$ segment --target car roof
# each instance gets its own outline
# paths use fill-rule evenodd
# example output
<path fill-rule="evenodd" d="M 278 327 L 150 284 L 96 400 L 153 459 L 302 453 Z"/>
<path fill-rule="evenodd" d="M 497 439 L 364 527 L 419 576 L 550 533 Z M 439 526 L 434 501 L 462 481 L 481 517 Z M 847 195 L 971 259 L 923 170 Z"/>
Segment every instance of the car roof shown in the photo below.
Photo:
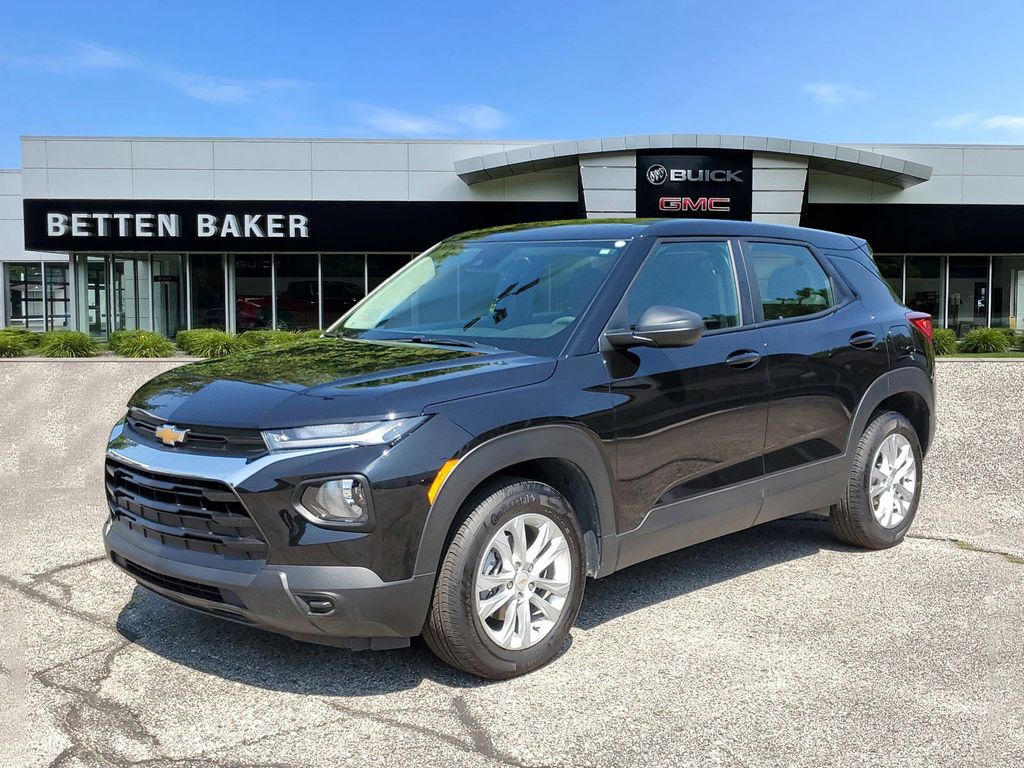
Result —
<path fill-rule="evenodd" d="M 866 242 L 862 239 L 833 232 L 793 226 L 721 219 L 628 219 L 569 220 L 518 224 L 468 232 L 455 236 L 450 240 L 464 240 L 508 242 L 568 240 L 581 240 L 628 239 L 641 236 L 660 237 L 756 237 L 803 240 L 821 248 L 840 250 L 854 250 Z"/>

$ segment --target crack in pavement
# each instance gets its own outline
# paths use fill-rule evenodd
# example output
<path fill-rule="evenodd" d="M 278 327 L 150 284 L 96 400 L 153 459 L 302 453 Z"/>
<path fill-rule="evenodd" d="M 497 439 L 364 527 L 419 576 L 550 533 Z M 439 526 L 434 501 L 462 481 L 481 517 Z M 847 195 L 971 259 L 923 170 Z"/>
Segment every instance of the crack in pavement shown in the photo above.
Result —
<path fill-rule="evenodd" d="M 950 543 L 963 550 L 996 555 L 1000 556 L 1008 562 L 1013 564 L 1024 565 L 1024 558 L 1013 553 L 984 547 L 965 540 L 953 537 L 923 534 L 908 534 L 906 538 Z"/>
<path fill-rule="evenodd" d="M 517 768 L 526 768 L 526 764 L 508 754 L 501 751 L 497 748 L 489 732 L 472 713 L 466 703 L 464 697 L 458 696 L 452 700 L 452 706 L 460 721 L 464 725 L 472 740 L 476 752 L 493 759 L 503 764 L 513 766 Z"/>
<path fill-rule="evenodd" d="M 105 555 L 99 555 L 72 563 L 60 565 L 31 576 L 31 583 L 34 585 L 43 583 L 52 585 L 60 589 L 62 594 L 65 599 L 71 599 L 73 593 L 71 586 L 56 580 L 56 577 L 65 572 L 73 570 L 107 560 Z"/>
<path fill-rule="evenodd" d="M 1012 564 L 1024 565 L 1024 557 L 1007 551 L 988 548 L 956 537 L 915 533 L 907 533 L 904 538 L 918 540 L 933 541 L 951 544 L 963 550 L 996 555 L 1000 556 Z M 794 516 L 777 520 L 773 523 L 806 523 L 824 525 L 830 525 L 827 517 L 823 518 L 819 516 Z"/>

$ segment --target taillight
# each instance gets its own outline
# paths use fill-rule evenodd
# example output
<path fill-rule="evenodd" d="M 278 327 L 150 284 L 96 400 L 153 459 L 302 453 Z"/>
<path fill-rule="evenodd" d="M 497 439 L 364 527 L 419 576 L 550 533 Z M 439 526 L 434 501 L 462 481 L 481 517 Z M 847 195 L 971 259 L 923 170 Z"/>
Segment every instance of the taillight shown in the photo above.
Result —
<path fill-rule="evenodd" d="M 931 314 L 920 312 L 908 312 L 906 316 L 911 325 L 918 329 L 930 341 L 933 336 L 933 320 Z"/>

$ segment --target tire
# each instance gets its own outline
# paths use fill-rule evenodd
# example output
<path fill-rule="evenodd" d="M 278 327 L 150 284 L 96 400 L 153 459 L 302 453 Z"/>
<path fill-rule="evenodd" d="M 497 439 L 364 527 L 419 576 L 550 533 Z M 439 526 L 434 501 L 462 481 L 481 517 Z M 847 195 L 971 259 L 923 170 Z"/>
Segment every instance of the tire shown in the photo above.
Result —
<path fill-rule="evenodd" d="M 923 457 L 917 432 L 908 419 L 898 412 L 888 411 L 877 414 L 866 428 L 856 448 L 848 484 L 843 499 L 831 508 L 830 519 L 834 533 L 843 542 L 863 548 L 880 549 L 891 547 L 902 541 L 916 514 L 921 494 Z M 906 467 L 904 456 L 913 456 L 913 469 L 904 469 L 903 482 L 890 482 L 900 475 L 900 466 Z M 891 478 L 892 456 L 897 456 L 895 477 Z M 882 451 L 883 443 L 891 450 Z M 912 489 L 907 487 L 912 479 Z M 873 474 L 873 467 L 879 470 Z"/>
<path fill-rule="evenodd" d="M 578 613 L 583 596 L 586 573 L 580 526 L 569 502 L 551 486 L 532 480 L 503 478 L 468 499 L 440 567 L 423 636 L 431 650 L 447 664 L 471 674 L 490 679 L 505 679 L 531 672 L 549 662 L 563 646 Z M 517 536 L 508 530 L 517 520 L 523 523 L 521 540 L 527 543 L 526 550 L 516 545 Z M 497 606 L 493 614 L 481 617 L 481 612 Z M 524 564 L 518 558 L 524 551 L 528 556 Z M 542 611 L 541 601 L 549 606 Z"/>

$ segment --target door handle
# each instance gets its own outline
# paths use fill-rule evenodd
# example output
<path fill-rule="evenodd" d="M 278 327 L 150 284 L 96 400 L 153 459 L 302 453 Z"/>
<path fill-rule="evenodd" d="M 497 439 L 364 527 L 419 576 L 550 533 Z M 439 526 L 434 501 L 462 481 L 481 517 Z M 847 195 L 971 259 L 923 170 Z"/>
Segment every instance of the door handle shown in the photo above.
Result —
<path fill-rule="evenodd" d="M 748 369 L 753 367 L 758 363 L 761 358 L 761 354 L 753 350 L 741 350 L 733 353 L 727 357 L 725 362 L 730 366 L 737 369 Z"/>
<path fill-rule="evenodd" d="M 869 331 L 860 331 L 853 334 L 850 338 L 849 342 L 851 346 L 860 349 L 870 349 L 875 346 L 877 339 L 877 335 Z"/>

